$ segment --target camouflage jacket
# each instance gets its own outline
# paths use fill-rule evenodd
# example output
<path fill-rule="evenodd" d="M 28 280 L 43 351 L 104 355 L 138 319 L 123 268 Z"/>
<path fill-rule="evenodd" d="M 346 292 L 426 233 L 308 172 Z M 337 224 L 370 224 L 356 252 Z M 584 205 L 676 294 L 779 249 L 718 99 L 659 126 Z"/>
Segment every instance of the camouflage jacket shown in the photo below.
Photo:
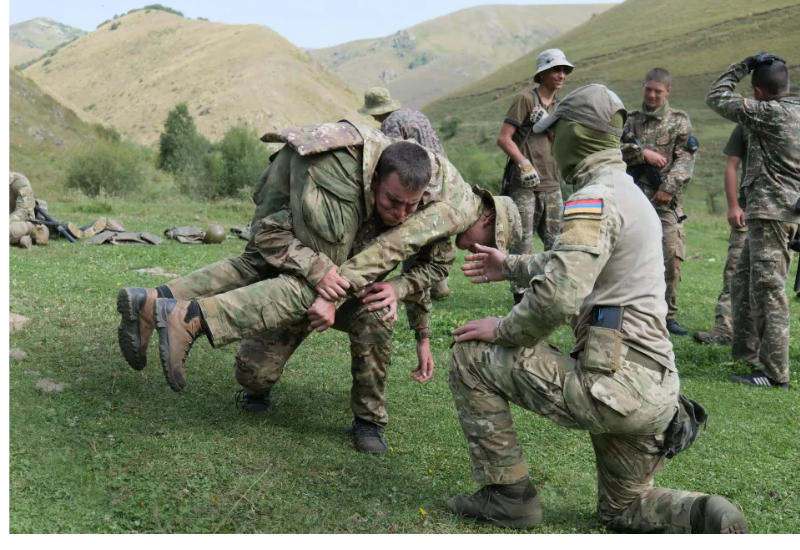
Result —
<path fill-rule="evenodd" d="M 692 177 L 695 154 L 688 151 L 688 141 L 693 131 L 688 115 L 683 111 L 671 109 L 665 99 L 664 106 L 650 113 L 643 105 L 641 110 L 634 110 L 629 113 L 625 125 L 624 130 L 639 139 L 646 149 L 657 152 L 667 159 L 667 164 L 661 171 L 664 177 L 661 185 L 657 187 L 644 176 L 636 183 L 650 199 L 660 190 L 674 196 L 680 208 L 682 204 L 682 190 Z M 629 167 L 645 163 L 642 149 L 634 144 L 622 144 L 623 158 Z"/>
<path fill-rule="evenodd" d="M 29 221 L 35 219 L 35 212 L 36 200 L 31 186 L 28 180 L 24 175 L 14 172 L 10 172 L 10 222 L 25 221 Z"/>
<path fill-rule="evenodd" d="M 576 339 L 573 353 L 584 353 L 583 365 L 587 364 L 586 354 L 594 353 L 594 360 L 619 358 L 632 348 L 644 353 L 670 370 L 675 370 L 673 353 L 665 323 L 666 312 L 663 254 L 661 246 L 661 224 L 655 211 L 649 207 L 647 198 L 637 191 L 632 179 L 625 172 L 626 167 L 619 150 L 605 150 L 587 157 L 576 167 L 572 177 L 576 190 L 565 202 L 564 220 L 552 250 L 535 255 L 507 255 L 502 266 L 506 278 L 528 286 L 522 300 L 495 327 L 495 343 L 507 346 L 535 347 L 562 323 L 571 322 Z M 619 347 L 591 326 L 593 307 L 600 306 L 623 306 L 625 310 Z"/>
<path fill-rule="evenodd" d="M 744 98 L 734 92 L 735 86 L 750 72 L 743 63 L 734 63 L 712 85 L 706 97 L 706 102 L 715 112 L 750 129 L 745 176 L 741 184 L 746 201 L 746 219 L 765 219 L 778 220 L 796 224 L 800 222 L 800 214 L 794 209 L 800 194 L 800 97 L 777 96 L 770 101 L 758 101 Z"/>
<path fill-rule="evenodd" d="M 388 115 L 386 119 L 382 122 L 380 130 L 386 135 L 393 138 L 406 139 L 412 139 L 424 147 L 446 158 L 447 156 L 441 143 L 436 133 L 429 120 L 424 114 L 419 111 L 411 109 L 398 109 Z"/>

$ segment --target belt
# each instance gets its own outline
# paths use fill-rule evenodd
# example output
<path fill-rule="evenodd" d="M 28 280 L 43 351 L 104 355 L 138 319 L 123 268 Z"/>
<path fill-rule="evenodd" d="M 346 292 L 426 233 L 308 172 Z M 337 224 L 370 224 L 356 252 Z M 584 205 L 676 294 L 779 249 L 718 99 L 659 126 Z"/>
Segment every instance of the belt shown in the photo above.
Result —
<path fill-rule="evenodd" d="M 667 368 L 647 355 L 632 348 L 630 348 L 625 356 L 625 360 L 639 365 L 643 367 L 661 374 Z"/>

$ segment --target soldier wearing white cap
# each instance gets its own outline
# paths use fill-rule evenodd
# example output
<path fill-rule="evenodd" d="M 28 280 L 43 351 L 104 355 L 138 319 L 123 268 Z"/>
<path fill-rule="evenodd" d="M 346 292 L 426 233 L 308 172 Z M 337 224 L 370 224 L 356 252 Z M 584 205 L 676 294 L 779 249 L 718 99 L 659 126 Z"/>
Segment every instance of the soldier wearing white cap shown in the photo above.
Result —
<path fill-rule="evenodd" d="M 524 91 L 517 94 L 507 114 L 496 143 L 509 156 L 504 176 L 504 189 L 517 205 L 522 216 L 523 238 L 512 252 L 516 254 L 533 254 L 534 232 L 543 240 L 545 251 L 552 247 L 562 220 L 563 201 L 555 162 L 550 152 L 550 140 L 546 134 L 537 134 L 532 131 L 534 123 L 541 118 L 553 113 L 558 102 L 555 94 L 562 86 L 574 67 L 560 49 L 548 49 L 539 54 L 534 82 L 539 85 L 530 91 Z M 511 290 L 518 304 L 524 289 L 512 281 Z"/>

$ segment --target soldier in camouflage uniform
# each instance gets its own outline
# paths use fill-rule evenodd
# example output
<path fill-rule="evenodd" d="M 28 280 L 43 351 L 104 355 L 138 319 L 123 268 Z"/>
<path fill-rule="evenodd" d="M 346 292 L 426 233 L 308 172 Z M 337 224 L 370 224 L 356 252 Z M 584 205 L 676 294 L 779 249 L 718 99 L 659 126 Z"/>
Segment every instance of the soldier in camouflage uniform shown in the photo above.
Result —
<path fill-rule="evenodd" d="M 699 343 L 731 345 L 732 337 L 731 280 L 747 236 L 747 228 L 745 224 L 744 213 L 746 202 L 739 184 L 738 171 L 740 164 L 742 168 L 742 181 L 746 172 L 747 161 L 748 129 L 738 124 L 733 131 L 723 151 L 728 158 L 724 174 L 726 198 L 728 205 L 728 221 L 731 227 L 728 252 L 723 274 L 723 288 L 717 302 L 715 324 L 709 331 L 695 332 L 693 336 Z"/>
<path fill-rule="evenodd" d="M 507 193 L 516 203 L 521 214 L 523 226 L 523 239 L 511 253 L 518 254 L 532 254 L 534 250 L 534 233 L 538 234 L 547 250 L 551 248 L 561 224 L 563 204 L 556 166 L 550 151 L 551 143 L 547 135 L 532 132 L 533 124 L 540 118 L 553 113 L 558 103 L 556 91 L 562 88 L 567 76 L 572 72 L 574 66 L 568 61 L 561 50 L 551 49 L 541 52 L 537 58 L 537 70 L 533 81 L 539 85 L 530 91 L 524 91 L 517 94 L 507 114 L 497 139 L 497 144 L 509 157 L 506 170 L 508 180 Z M 512 282 L 511 289 L 515 303 L 519 303 L 525 287 Z"/>
<path fill-rule="evenodd" d="M 624 130 L 639 140 L 644 147 L 629 143 L 622 144 L 623 158 L 629 167 L 646 163 L 658 168 L 663 176 L 661 182 L 650 182 L 645 174 L 636 183 L 651 201 L 661 220 L 663 231 L 663 250 L 666 284 L 666 299 L 668 307 L 667 328 L 670 333 L 684 336 L 687 332 L 674 318 L 677 311 L 677 291 L 680 280 L 681 263 L 685 258 L 685 230 L 679 218 L 683 216 L 682 191 L 692 178 L 696 148 L 692 127 L 688 116 L 685 112 L 670 108 L 667 99 L 671 90 L 671 76 L 667 70 L 655 67 L 647 73 L 643 87 L 644 99 L 641 110 L 631 111 Z"/>
<path fill-rule="evenodd" d="M 747 375 L 731 377 L 732 381 L 749 385 L 789 388 L 790 317 L 785 289 L 790 257 L 789 243 L 797 233 L 800 214 L 795 208 L 800 196 L 800 98 L 789 96 L 790 84 L 789 73 L 784 61 L 770 54 L 760 54 L 731 65 L 714 83 L 707 94 L 706 103 L 719 114 L 748 128 L 750 132 L 747 154 L 747 166 L 742 186 L 746 202 L 745 218 L 748 228 L 748 235 L 733 277 L 732 292 L 737 298 L 733 303 L 733 357 L 755 366 L 760 362 L 764 368 Z M 747 99 L 734 92 L 736 85 L 750 73 L 755 100 Z"/>
<path fill-rule="evenodd" d="M 512 422 L 509 401 L 549 419 L 561 426 L 589 431 L 596 457 L 599 520 L 610 527 L 637 532 L 748 532 L 747 522 L 741 512 L 721 496 L 653 487 L 653 476 L 665 466 L 665 433 L 685 399 L 678 400 L 680 383 L 665 323 L 666 308 L 660 221 L 629 177 L 618 146 L 626 111 L 618 97 L 602 85 L 583 86 L 564 98 L 552 116 L 534 127 L 538 133 L 550 128 L 554 135 L 553 152 L 562 178 L 576 190 L 565 204 L 563 224 L 552 250 L 535 255 L 507 255 L 489 248 L 480 248 L 461 269 L 477 283 L 510 279 L 529 284 L 522 301 L 505 317 L 472 321 L 453 331 L 457 338 L 451 359 L 450 385 L 471 456 L 473 478 L 485 486 L 474 494 L 457 497 L 446 503 L 449 509 L 468 518 L 510 528 L 531 528 L 542 523 L 542 510 Z M 548 335 L 570 320 L 577 342 L 568 356 L 545 344 Z"/>
<path fill-rule="evenodd" d="M 362 419 L 372 431 L 370 453 L 386 449 L 380 433 L 386 420 L 383 393 L 394 312 L 376 311 L 392 304 L 388 297 L 409 301 L 421 300 L 422 290 L 445 275 L 455 256 L 448 236 L 470 228 L 482 220 L 483 193 L 472 193 L 449 162 L 409 142 L 396 143 L 420 152 L 425 160 L 426 175 L 421 190 L 411 199 L 401 200 L 402 188 L 387 195 L 379 177 L 384 156 L 392 141 L 374 130 L 344 123 L 285 130 L 269 139 L 289 142 L 263 176 L 254 196 L 258 205 L 254 219 L 260 228 L 241 257 L 220 262 L 156 289 L 122 289 L 117 303 L 123 319 L 119 329 L 121 349 L 132 367 L 140 369 L 146 365 L 146 349 L 157 314 L 161 317 L 159 328 L 161 360 L 170 385 L 176 392 L 186 386 L 182 366 L 189 349 L 181 337 L 192 341 L 204 330 L 215 347 L 246 338 L 236 360 L 237 379 L 267 406 L 263 399 L 309 328 L 321 330 L 333 325 L 350 330 L 353 355 L 355 429 L 358 436 Z M 414 376 L 421 381 L 429 377 L 433 367 L 429 349 L 428 306 L 409 311 L 409 320 L 426 352 L 427 365 L 420 354 L 420 371 Z M 417 252 L 417 266 L 385 283 L 369 284 L 392 270 L 399 262 Z M 333 304 L 362 290 L 369 295 L 363 308 L 354 300 L 347 300 L 345 315 L 336 316 Z M 420 197 L 425 208 L 401 224 L 402 219 L 415 209 Z M 191 313 L 183 315 L 153 312 L 161 307 Z M 324 308 L 325 322 L 315 313 Z M 312 322 L 297 326 L 307 315 Z M 389 176 L 408 172 L 401 167 Z M 179 317 L 178 328 L 168 328 Z M 352 256 L 353 250 L 364 246 L 361 252 Z"/>
<path fill-rule="evenodd" d="M 36 200 L 31 186 L 27 178 L 20 173 L 10 172 L 10 215 L 9 222 L 10 244 L 31 249 L 33 244 L 46 245 L 49 239 L 49 233 L 48 228 L 31 223 L 35 218 L 35 212 Z"/>
<path fill-rule="evenodd" d="M 421 112 L 413 109 L 401 108 L 400 102 L 391 98 L 389 90 L 381 87 L 369 88 L 365 93 L 365 103 L 358 112 L 365 115 L 371 115 L 376 121 L 381 123 L 380 131 L 391 138 L 406 139 L 413 139 L 422 146 L 446 158 L 446 154 L 440 140 L 428 118 Z M 446 278 L 424 291 L 436 300 L 442 299 L 450 294 Z M 414 261 L 412 258 L 403 262 L 403 270 L 411 269 Z"/>

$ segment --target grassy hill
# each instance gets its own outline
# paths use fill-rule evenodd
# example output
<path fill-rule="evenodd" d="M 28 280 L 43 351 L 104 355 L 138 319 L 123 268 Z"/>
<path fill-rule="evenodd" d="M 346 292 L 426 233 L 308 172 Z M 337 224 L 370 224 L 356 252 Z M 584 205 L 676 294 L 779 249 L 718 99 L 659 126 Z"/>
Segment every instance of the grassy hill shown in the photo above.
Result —
<path fill-rule="evenodd" d="M 607 10 L 611 4 L 591 4 L 593 5 L 481 6 L 465 9 L 419 24 L 386 37 L 349 42 L 334 47 L 310 51 L 311 55 L 360 91 L 373 86 L 385 86 L 406 106 L 418 108 L 494 72 L 505 64 L 535 49 L 545 42 Z"/>
<path fill-rule="evenodd" d="M 618 93 L 629 109 L 639 108 L 641 101 L 641 81 L 647 70 L 655 66 L 665 67 L 673 73 L 673 90 L 670 100 L 672 106 L 688 111 L 701 145 L 691 191 L 705 197 L 721 192 L 722 148 L 732 126 L 705 106 L 704 99 L 710 83 L 730 64 L 751 54 L 766 50 L 777 53 L 789 61 L 790 67 L 796 67 L 800 58 L 800 43 L 797 39 L 796 22 L 800 16 L 800 4 L 795 0 L 765 0 L 756 6 L 743 0 L 694 2 L 690 0 L 628 0 L 543 46 L 562 48 L 576 67 L 562 95 L 579 86 L 593 82 L 606 84 Z M 444 144 L 450 155 L 484 154 L 488 163 L 501 167 L 505 158 L 494 142 L 514 93 L 534 86 L 535 55 L 529 54 L 511 63 L 488 77 L 425 107 L 425 111 L 438 126 L 450 115 L 462 120 L 457 136 Z M 748 82 L 739 87 L 746 94 L 751 91 Z"/>
<path fill-rule="evenodd" d="M 83 30 L 69 26 L 47 18 L 37 18 L 15 24 L 10 26 L 10 65 L 14 66 L 38 58 L 49 50 L 87 33 Z"/>
<path fill-rule="evenodd" d="M 127 138 L 139 143 L 151 145 L 157 141 L 168 111 L 180 102 L 187 102 L 200 132 L 212 139 L 220 139 L 229 127 L 244 123 L 263 131 L 295 124 L 305 124 L 354 116 L 361 97 L 305 53 L 267 27 L 256 25 L 232 25 L 188 19 L 158 10 L 144 10 L 123 16 L 64 47 L 57 54 L 26 68 L 25 74 L 117 129 Z"/>

